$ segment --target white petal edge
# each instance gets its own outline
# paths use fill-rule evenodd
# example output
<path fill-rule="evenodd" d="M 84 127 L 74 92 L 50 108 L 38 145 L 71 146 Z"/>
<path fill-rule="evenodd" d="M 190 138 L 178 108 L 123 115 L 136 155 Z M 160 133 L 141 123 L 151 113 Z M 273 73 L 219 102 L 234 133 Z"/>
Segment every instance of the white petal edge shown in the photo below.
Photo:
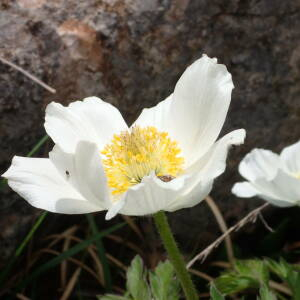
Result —
<path fill-rule="evenodd" d="M 155 106 L 151 108 L 147 108 L 143 109 L 140 115 L 136 121 L 135 121 L 131 127 L 136 126 L 145 127 L 149 126 L 153 126 L 155 127 L 160 131 L 165 131 L 169 132 L 169 125 L 168 123 L 169 111 L 172 100 L 172 93 L 169 97 L 159 103 Z"/>
<path fill-rule="evenodd" d="M 225 120 L 231 99 L 231 94 L 233 87 L 232 78 L 225 65 L 218 64 L 215 58 L 210 58 L 205 55 L 189 66 L 177 82 L 172 98 L 168 116 L 165 117 L 169 120 L 170 135 L 178 141 L 181 149 L 186 160 L 187 167 L 193 163 L 207 151 L 217 139 Z"/>
<path fill-rule="evenodd" d="M 250 183 L 248 182 L 239 182 L 235 184 L 234 185 L 232 189 L 232 193 L 238 197 L 245 198 L 250 198 L 256 196 L 272 204 L 273 205 L 281 207 L 288 207 L 293 206 L 293 204 L 289 202 L 278 199 L 276 197 L 264 194 L 263 194 L 255 187 Z"/>
<path fill-rule="evenodd" d="M 283 149 L 280 155 L 280 157 L 286 170 L 287 171 L 293 174 L 295 174 L 300 175 L 300 141 L 297 142 Z"/>
<path fill-rule="evenodd" d="M 79 141 L 89 141 L 97 144 L 99 149 L 101 149 L 112 139 L 113 135 L 129 129 L 126 124 L 118 109 L 112 105 L 96 97 L 89 97 L 80 101 L 76 101 L 65 107 L 58 103 L 52 102 L 48 105 L 46 109 L 45 124 L 44 124 L 46 131 L 53 141 L 57 144 L 66 152 L 73 153 Z"/>
<path fill-rule="evenodd" d="M 109 219 L 113 217 L 118 213 L 137 216 L 147 215 L 155 213 L 161 210 L 166 211 L 174 211 L 182 208 L 191 207 L 202 201 L 209 193 L 212 187 L 212 181 L 198 183 L 196 174 L 190 175 L 184 175 L 169 182 L 164 182 L 157 178 L 154 173 L 144 177 L 141 183 L 129 189 L 121 200 L 113 204 L 113 205 L 106 215 L 106 219 Z M 198 184 L 194 184 L 196 180 Z"/>
<path fill-rule="evenodd" d="M 265 178 L 261 178 L 257 179 L 252 183 L 257 190 L 259 191 L 261 196 L 265 195 L 266 196 L 271 198 L 276 199 L 282 202 L 287 202 L 286 206 L 293 205 L 300 205 L 300 190 L 299 179 L 291 176 L 285 172 L 283 170 L 279 169 L 276 175 L 272 180 L 268 180 Z"/>
<path fill-rule="evenodd" d="M 135 216 L 147 215 L 155 213 L 161 210 L 166 210 L 168 203 L 175 199 L 180 194 L 180 190 L 184 187 L 184 179 L 182 178 L 168 182 L 164 182 L 157 178 L 153 171 L 150 175 L 143 178 L 141 183 L 130 188 L 126 193 L 121 201 L 125 202 L 123 206 L 119 212 L 126 215 L 137 215 Z"/>
<path fill-rule="evenodd" d="M 269 150 L 261 149 L 254 149 L 246 155 L 242 160 L 239 165 L 239 173 L 245 178 L 250 181 L 253 181 L 259 178 L 265 178 L 269 180 L 273 179 L 276 175 L 280 166 L 280 160 L 278 155 Z"/>
<path fill-rule="evenodd" d="M 75 154 L 65 153 L 57 144 L 49 154 L 49 157 L 60 173 L 82 196 L 102 209 L 106 209 L 110 207 L 111 203 L 108 189 L 106 176 L 102 164 L 100 153 L 96 144 L 84 141 L 81 141 L 77 144 Z"/>
<path fill-rule="evenodd" d="M 196 205 L 204 199 L 211 191 L 214 179 L 225 171 L 227 154 L 232 145 L 238 145 L 244 142 L 246 133 L 244 129 L 239 129 L 229 133 L 223 137 L 213 145 L 206 155 L 205 155 L 196 163 L 186 170 L 187 175 L 185 181 L 185 189 L 181 191 L 181 194 L 169 204 L 168 210 L 171 211 Z"/>
<path fill-rule="evenodd" d="M 215 178 L 220 175 L 225 171 L 227 155 L 229 150 L 232 145 L 239 145 L 243 143 L 247 132 L 243 129 L 238 129 L 229 133 L 224 136 L 214 144 L 208 152 L 195 163 L 185 171 L 189 173 L 197 172 L 202 179 L 207 181 Z"/>
<path fill-rule="evenodd" d="M 239 183 L 235 183 L 231 190 L 233 194 L 239 197 L 246 198 L 250 198 L 255 196 L 259 193 L 251 183 L 247 182 L 237 182 Z"/>
<path fill-rule="evenodd" d="M 195 206 L 204 199 L 211 191 L 214 178 L 219 175 L 225 170 L 227 153 L 230 145 L 242 143 L 245 137 L 245 130 L 241 129 L 229 133 L 214 145 L 208 155 L 203 158 L 202 164 L 188 170 L 186 174 L 174 179 L 169 182 L 164 182 L 157 178 L 154 174 L 144 177 L 141 183 L 129 189 L 123 198 L 114 204 L 111 208 L 106 217 L 108 219 L 112 218 L 118 213 L 129 215 L 148 215 L 156 212 L 160 210 L 173 211 L 183 208 Z"/>
<path fill-rule="evenodd" d="M 14 156 L 11 167 L 1 176 L 7 178 L 9 186 L 30 204 L 35 207 L 49 211 L 58 213 L 71 214 L 77 214 L 93 212 L 101 210 L 101 208 L 86 200 L 60 175 L 50 160 L 45 158 L 29 158 Z"/>

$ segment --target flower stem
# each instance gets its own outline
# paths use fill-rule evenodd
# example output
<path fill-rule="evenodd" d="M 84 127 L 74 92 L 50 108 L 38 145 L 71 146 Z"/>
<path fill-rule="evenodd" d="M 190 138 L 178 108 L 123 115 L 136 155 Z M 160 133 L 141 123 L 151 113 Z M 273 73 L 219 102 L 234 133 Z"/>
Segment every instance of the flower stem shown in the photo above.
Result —
<path fill-rule="evenodd" d="M 167 251 L 170 260 L 174 268 L 178 278 L 180 281 L 186 297 L 186 300 L 195 300 L 199 299 L 198 295 L 190 276 L 187 270 L 182 256 L 176 244 L 174 237 L 172 233 L 166 216 L 163 211 L 158 211 L 154 216 L 154 220 L 158 231 L 160 235 L 163 242 L 164 246 Z"/>

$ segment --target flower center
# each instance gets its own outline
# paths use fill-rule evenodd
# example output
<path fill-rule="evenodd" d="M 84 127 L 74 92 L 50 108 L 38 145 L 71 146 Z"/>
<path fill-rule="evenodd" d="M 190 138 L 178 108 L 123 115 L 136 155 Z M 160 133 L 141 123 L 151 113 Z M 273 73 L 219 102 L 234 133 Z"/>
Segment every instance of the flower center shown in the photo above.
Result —
<path fill-rule="evenodd" d="M 141 182 L 144 176 L 150 175 L 152 171 L 163 181 L 170 181 L 183 171 L 183 167 L 184 159 L 178 155 L 181 151 L 176 142 L 171 140 L 166 132 L 160 132 L 154 127 L 147 127 L 143 128 L 136 126 L 130 130 L 114 136 L 110 144 L 106 145 L 101 153 L 106 157 L 103 161 L 104 169 L 108 179 L 108 184 L 111 189 L 114 196 L 125 192 L 130 187 Z"/>

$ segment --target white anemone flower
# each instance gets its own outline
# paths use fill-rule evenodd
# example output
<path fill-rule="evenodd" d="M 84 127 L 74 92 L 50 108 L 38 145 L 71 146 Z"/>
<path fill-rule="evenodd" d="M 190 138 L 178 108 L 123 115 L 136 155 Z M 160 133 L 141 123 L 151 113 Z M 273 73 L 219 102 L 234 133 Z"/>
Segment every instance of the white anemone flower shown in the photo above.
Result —
<path fill-rule="evenodd" d="M 152 108 L 144 109 L 138 118 L 131 127 L 127 126 L 118 109 L 96 97 L 89 97 L 65 107 L 58 103 L 52 102 L 46 107 L 45 125 L 46 133 L 54 140 L 55 145 L 48 158 L 28 158 L 15 156 L 8 171 L 2 175 L 8 179 L 8 185 L 32 205 L 53 212 L 71 214 L 86 213 L 107 210 L 106 219 L 110 219 L 118 213 L 135 216 L 152 214 L 161 210 L 172 211 L 196 205 L 208 195 L 211 190 L 214 179 L 225 171 L 227 153 L 230 145 L 242 143 L 246 134 L 243 129 L 233 131 L 215 142 L 223 126 L 230 102 L 233 85 L 231 75 L 223 64 L 217 64 L 217 60 L 204 56 L 187 68 L 177 83 L 173 92 L 168 98 Z"/>
<path fill-rule="evenodd" d="M 297 142 L 283 149 L 280 155 L 268 150 L 260 149 L 254 149 L 244 157 L 239 166 L 239 172 L 248 181 L 236 183 L 231 190 L 236 196 L 248 198 L 257 196 L 279 207 L 285 207 L 297 205 L 300 205 L 300 141 Z"/>

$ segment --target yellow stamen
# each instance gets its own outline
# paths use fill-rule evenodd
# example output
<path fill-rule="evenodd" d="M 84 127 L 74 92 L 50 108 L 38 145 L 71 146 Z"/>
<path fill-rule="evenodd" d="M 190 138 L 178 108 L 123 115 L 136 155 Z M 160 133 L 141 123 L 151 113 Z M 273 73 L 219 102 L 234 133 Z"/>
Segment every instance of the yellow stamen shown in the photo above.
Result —
<path fill-rule="evenodd" d="M 171 140 L 166 132 L 160 132 L 154 127 L 147 127 L 143 128 L 136 126 L 129 131 L 123 132 L 119 135 L 114 135 L 110 144 L 106 145 L 101 152 L 105 157 L 103 161 L 104 168 L 108 179 L 108 185 L 112 190 L 112 194 L 117 195 L 125 192 L 131 186 L 140 183 L 144 176 L 149 175 L 153 170 L 158 178 L 164 181 L 170 181 L 183 171 L 182 167 L 184 162 L 183 158 L 178 156 L 181 151 L 178 146 L 176 141 Z M 168 178 L 168 180 L 163 179 Z"/>

